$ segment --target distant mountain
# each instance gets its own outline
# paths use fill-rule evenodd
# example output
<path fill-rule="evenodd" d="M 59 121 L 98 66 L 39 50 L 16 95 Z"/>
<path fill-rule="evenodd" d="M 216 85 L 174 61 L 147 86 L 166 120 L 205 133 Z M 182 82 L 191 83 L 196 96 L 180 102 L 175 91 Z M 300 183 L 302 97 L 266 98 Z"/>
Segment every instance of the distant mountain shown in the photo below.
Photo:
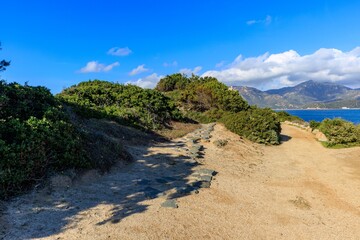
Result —
<path fill-rule="evenodd" d="M 260 107 L 281 108 L 287 108 L 292 109 L 312 107 L 330 108 L 353 107 L 360 106 L 360 89 L 354 89 L 338 84 L 326 82 L 317 82 L 310 80 L 292 87 L 288 87 L 263 91 L 251 87 L 241 86 L 233 88 L 239 91 L 240 95 L 244 97 L 251 105 L 256 105 Z"/>

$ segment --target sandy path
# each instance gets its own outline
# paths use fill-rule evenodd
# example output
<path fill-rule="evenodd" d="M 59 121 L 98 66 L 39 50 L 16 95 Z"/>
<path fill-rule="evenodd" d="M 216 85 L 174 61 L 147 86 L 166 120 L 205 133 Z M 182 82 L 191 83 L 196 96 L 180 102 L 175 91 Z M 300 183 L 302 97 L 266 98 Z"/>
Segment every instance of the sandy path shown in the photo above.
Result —
<path fill-rule="evenodd" d="M 51 239 L 360 239 L 360 148 L 333 150 L 326 149 L 313 139 L 312 134 L 291 126 L 283 125 L 283 134 L 286 141 L 280 146 L 266 147 L 250 143 L 227 131 L 221 126 L 217 124 L 210 143 L 204 142 L 204 165 L 196 166 L 188 163 L 186 157 L 186 138 L 178 139 L 169 143 L 161 143 L 151 146 L 132 146 L 131 151 L 138 161 L 125 168 L 114 169 L 112 173 L 85 184 L 79 184 L 67 190 L 60 190 L 46 194 L 34 193 L 16 199 L 9 204 L 3 220 L 8 226 L 4 239 L 44 238 Z M 218 172 L 210 187 L 200 189 L 199 194 L 193 194 L 176 198 L 179 208 L 161 208 L 161 203 L 172 194 L 175 186 L 183 187 L 188 185 L 198 168 L 210 168 Z M 222 148 L 216 148 L 212 142 L 218 139 L 229 139 L 229 144 Z M 159 195 L 155 192 L 144 190 L 149 187 L 159 190 Z M 163 179 L 170 176 L 171 183 L 163 183 Z"/>

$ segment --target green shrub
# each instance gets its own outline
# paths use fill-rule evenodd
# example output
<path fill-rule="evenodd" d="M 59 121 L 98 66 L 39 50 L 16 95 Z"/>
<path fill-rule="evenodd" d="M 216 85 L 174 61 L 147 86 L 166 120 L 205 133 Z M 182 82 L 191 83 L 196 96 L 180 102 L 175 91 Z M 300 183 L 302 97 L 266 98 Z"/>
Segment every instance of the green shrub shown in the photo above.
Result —
<path fill-rule="evenodd" d="M 200 77 L 193 75 L 189 78 L 184 75 L 175 74 L 164 78 L 159 83 L 156 88 L 160 91 L 166 92 L 167 96 L 171 97 L 178 107 L 184 112 L 184 116 L 201 123 L 208 123 L 218 121 L 222 121 L 228 129 L 255 142 L 269 144 L 279 144 L 280 125 L 278 115 L 270 109 L 266 109 L 250 108 L 247 102 L 240 96 L 238 91 L 231 90 L 224 84 L 220 82 L 215 78 L 211 77 Z M 287 119 L 300 120 L 302 119 L 290 115 L 284 112 L 283 116 L 286 116 Z M 178 83 L 182 87 L 176 87 Z"/>
<path fill-rule="evenodd" d="M 178 120 L 182 118 L 179 111 L 171 100 L 160 92 L 153 90 L 145 89 L 132 85 L 126 85 L 97 80 L 93 81 L 83 82 L 64 90 L 58 96 L 60 99 L 73 106 L 75 111 L 84 117 L 103 118 L 110 118 L 115 120 L 119 123 L 146 129 L 158 129 L 164 127 L 171 119 Z"/>
<path fill-rule="evenodd" d="M 315 129 L 319 128 L 319 127 L 321 123 L 322 122 L 313 121 L 315 120 L 310 120 L 309 123 L 309 125 L 311 129 Z"/>
<path fill-rule="evenodd" d="M 62 108 L 61 103 L 56 100 L 46 88 L 25 86 L 15 83 L 8 84 L 1 80 L 0 85 L 0 94 L 1 98 L 0 107 L 0 198 L 5 198 L 18 193 L 27 188 L 33 183 L 42 178 L 50 171 L 55 170 L 63 170 L 67 168 L 78 167 L 87 167 L 89 166 L 82 150 L 82 146 L 77 132 L 68 120 Z"/>
<path fill-rule="evenodd" d="M 304 123 L 304 120 L 299 117 L 292 115 L 285 111 L 280 111 L 276 113 L 278 114 L 277 115 L 280 122 L 288 121 L 302 124 Z"/>
<path fill-rule="evenodd" d="M 245 110 L 249 107 L 246 101 L 239 95 L 238 91 L 229 90 L 227 86 L 216 79 L 212 77 L 201 77 L 193 75 L 189 77 L 179 74 L 174 74 L 161 79 L 156 88 L 158 90 L 164 92 L 176 102 L 177 106 L 185 111 L 207 112 L 208 111 L 217 110 L 235 112 Z M 174 87 L 178 85 L 182 87 Z M 163 87 L 168 86 L 170 87 Z"/>
<path fill-rule="evenodd" d="M 244 111 L 236 113 L 229 113 L 224 115 L 220 121 L 223 122 L 227 129 L 252 141 L 259 143 L 275 145 L 280 143 L 280 138 L 281 126 L 276 114 L 273 110 L 269 109 L 252 108 L 247 111 Z"/>
<path fill-rule="evenodd" d="M 326 119 L 322 121 L 319 127 L 319 130 L 325 134 L 329 141 L 325 144 L 330 147 L 338 145 L 350 145 L 348 146 L 360 144 L 360 137 L 359 126 L 356 126 L 352 123 L 339 118 L 334 118 L 336 119 Z"/>
<path fill-rule="evenodd" d="M 184 90 L 190 82 L 191 81 L 186 75 L 179 73 L 175 73 L 177 74 L 168 75 L 160 80 L 157 85 L 155 89 L 162 92 L 167 92 L 177 90 Z"/>

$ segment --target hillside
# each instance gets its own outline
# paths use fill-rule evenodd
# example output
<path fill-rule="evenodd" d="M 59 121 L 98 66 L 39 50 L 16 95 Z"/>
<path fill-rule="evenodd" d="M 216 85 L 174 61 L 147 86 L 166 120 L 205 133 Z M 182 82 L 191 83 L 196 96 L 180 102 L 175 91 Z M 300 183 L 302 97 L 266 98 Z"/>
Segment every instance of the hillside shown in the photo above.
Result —
<path fill-rule="evenodd" d="M 325 82 L 317 82 L 310 80 L 292 87 L 288 87 L 263 91 L 254 88 L 239 86 L 241 87 L 232 87 L 239 91 L 240 95 L 244 97 L 248 101 L 250 105 L 256 105 L 261 107 L 280 108 L 288 108 L 293 109 L 311 107 L 333 108 L 350 107 L 356 107 L 360 102 L 360 89 L 353 89 L 333 83 Z"/>

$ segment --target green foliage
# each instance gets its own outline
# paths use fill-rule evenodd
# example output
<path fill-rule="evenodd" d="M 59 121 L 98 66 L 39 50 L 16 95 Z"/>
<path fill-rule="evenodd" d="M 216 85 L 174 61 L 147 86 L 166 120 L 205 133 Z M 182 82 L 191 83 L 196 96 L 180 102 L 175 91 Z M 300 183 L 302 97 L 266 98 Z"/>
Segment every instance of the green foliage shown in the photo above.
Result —
<path fill-rule="evenodd" d="M 299 117 L 292 115 L 285 111 L 280 111 L 276 113 L 278 114 L 277 115 L 280 122 L 288 121 L 298 123 L 304 123 L 304 120 Z"/>
<path fill-rule="evenodd" d="M 246 101 L 240 96 L 238 91 L 231 90 L 224 84 L 220 82 L 215 78 L 211 77 L 200 77 L 193 75 L 189 77 L 179 74 L 176 74 L 162 78 L 156 88 L 160 91 L 166 92 L 166 95 L 172 98 L 179 108 L 184 112 L 184 116 L 202 123 L 208 123 L 218 121 L 222 121 L 228 129 L 255 142 L 270 144 L 279 144 L 280 125 L 277 114 L 273 111 L 269 109 L 250 108 Z M 288 115 L 287 119 L 292 118 L 298 120 L 298 118 Z M 178 85 L 182 87 L 175 87 Z"/>
<path fill-rule="evenodd" d="M 145 89 L 132 85 L 125 85 L 97 80 L 84 82 L 64 90 L 58 97 L 67 103 L 72 105 L 76 111 L 85 117 L 104 118 L 110 118 L 115 120 L 120 123 L 147 129 L 158 129 L 164 126 L 172 119 L 181 119 L 181 115 L 172 101 L 167 97 L 161 93 L 155 90 Z"/>
<path fill-rule="evenodd" d="M 216 109 L 224 111 L 237 112 L 245 110 L 249 107 L 248 105 L 239 94 L 237 91 L 233 91 L 228 89 L 226 85 L 220 82 L 216 78 L 210 77 L 198 78 L 194 78 L 184 91 L 180 100 L 185 109 L 194 111 L 203 112 L 210 110 Z"/>
<path fill-rule="evenodd" d="M 66 117 L 60 103 L 51 94 L 46 88 L 25 86 L 15 83 L 8 84 L 0 80 L 0 192 L 0 198 L 5 198 L 17 193 L 30 186 L 33 182 L 45 176 L 50 170 L 61 170 L 73 167 L 87 167 L 88 165 L 84 157 L 80 140 L 77 133 Z"/>
<path fill-rule="evenodd" d="M 243 111 L 236 113 L 231 113 L 225 114 L 221 120 L 224 124 L 229 130 L 250 140 L 258 143 L 275 145 L 280 143 L 280 138 L 281 126 L 276 114 L 273 110 L 269 109 L 252 108 L 247 111 Z"/>
<path fill-rule="evenodd" d="M 200 114 L 189 114 L 203 118 L 210 118 L 214 116 L 208 116 L 207 112 L 212 112 L 216 111 L 221 112 L 237 112 L 245 110 L 249 107 L 237 91 L 229 90 L 227 86 L 216 79 L 212 77 L 200 77 L 193 75 L 189 77 L 179 74 L 174 74 L 161 79 L 156 88 L 157 90 L 165 92 L 170 97 L 174 100 L 179 108 L 185 111 L 196 112 Z M 215 119 L 215 120 L 220 118 L 221 116 Z"/>
<path fill-rule="evenodd" d="M 352 123 L 339 118 L 334 118 L 336 119 L 326 119 L 322 121 L 319 127 L 319 130 L 325 134 L 329 141 L 325 144 L 329 147 L 332 147 L 338 145 L 349 146 L 356 145 L 360 144 L 360 127 L 356 126 Z"/>
<path fill-rule="evenodd" d="M 322 122 L 313 121 L 315 120 L 310 120 L 309 123 L 309 125 L 311 129 L 315 129 L 319 128 L 319 127 L 321 123 Z"/>
<path fill-rule="evenodd" d="M 178 73 L 170 75 L 168 75 L 160 80 L 155 89 L 162 92 L 167 92 L 177 90 L 184 90 L 190 82 L 190 80 L 186 75 Z"/>
<path fill-rule="evenodd" d="M 0 63 L 0 72 L 3 71 L 7 70 L 6 69 L 6 66 L 7 68 L 10 64 L 10 62 L 5 60 L 1 60 Z M 1 41 L 0 44 L 0 50 L 2 50 L 1 45 Z"/>

